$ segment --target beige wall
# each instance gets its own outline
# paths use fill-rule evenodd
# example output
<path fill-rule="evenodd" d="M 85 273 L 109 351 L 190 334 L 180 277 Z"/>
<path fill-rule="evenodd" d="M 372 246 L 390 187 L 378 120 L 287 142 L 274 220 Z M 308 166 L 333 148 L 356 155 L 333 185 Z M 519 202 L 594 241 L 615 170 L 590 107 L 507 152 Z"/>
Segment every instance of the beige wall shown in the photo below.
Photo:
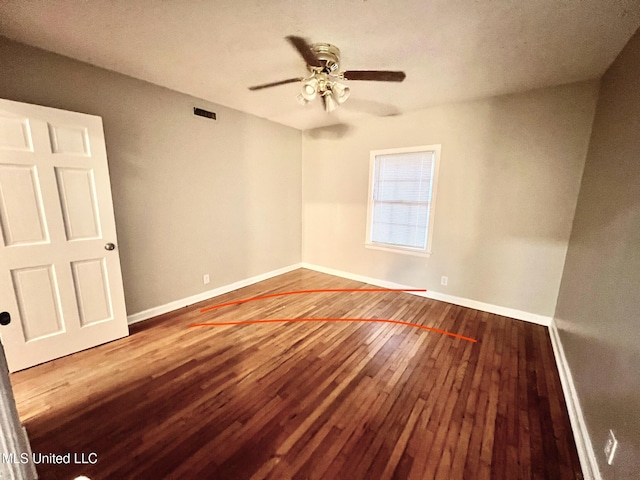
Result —
<path fill-rule="evenodd" d="M 303 135 L 303 261 L 327 267 L 545 316 L 553 316 L 594 113 L 598 84 L 592 81 L 471 102 L 447 105 L 393 117 L 375 118 L 361 122 L 355 127 L 343 126 L 307 131 Z M 427 259 L 364 248 L 370 150 L 441 143 L 442 148 L 432 256 Z M 449 276 L 449 287 L 439 286 L 442 275 Z"/>
<path fill-rule="evenodd" d="M 561 286 L 555 318 L 598 462 L 605 479 L 640 479 L 640 31 L 638 31 L 603 77 L 589 149 Z M 613 429 L 620 443 L 613 466 L 606 465 L 603 450 L 609 429 Z"/>
<path fill-rule="evenodd" d="M 0 38 L 0 97 L 13 100 L 98 115 L 103 117 L 128 314 L 135 313 L 236 281 L 299 262 L 301 249 L 301 133 L 293 129 L 125 76 Z M 218 121 L 211 121 L 192 115 L 194 106 L 216 111 Z M 211 274 L 211 283 L 205 286 L 201 280 L 204 273 Z"/>

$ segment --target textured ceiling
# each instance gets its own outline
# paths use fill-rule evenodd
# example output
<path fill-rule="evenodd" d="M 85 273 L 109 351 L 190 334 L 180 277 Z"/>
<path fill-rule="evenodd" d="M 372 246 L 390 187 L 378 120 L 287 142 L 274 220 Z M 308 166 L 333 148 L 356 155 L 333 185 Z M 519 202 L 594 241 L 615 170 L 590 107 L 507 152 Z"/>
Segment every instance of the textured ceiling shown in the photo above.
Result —
<path fill-rule="evenodd" d="M 298 128 L 305 129 L 353 121 L 364 115 L 391 115 L 434 105 L 578 81 L 601 76 L 640 24 L 640 0 L 416 0 L 406 1 L 370 0 L 318 1 L 296 0 L 39 0 L 1 0 L 0 5 L 0 33 L 6 37 Z M 304 63 L 283 37 L 290 34 L 303 36 L 314 42 L 330 42 L 341 48 L 343 69 L 404 69 L 408 78 L 401 84 L 347 81 L 352 90 L 351 98 L 333 114 L 324 113 L 318 101 L 303 108 L 295 100 L 300 88 L 296 83 L 254 92 L 247 91 L 249 86 L 306 74 Z"/>

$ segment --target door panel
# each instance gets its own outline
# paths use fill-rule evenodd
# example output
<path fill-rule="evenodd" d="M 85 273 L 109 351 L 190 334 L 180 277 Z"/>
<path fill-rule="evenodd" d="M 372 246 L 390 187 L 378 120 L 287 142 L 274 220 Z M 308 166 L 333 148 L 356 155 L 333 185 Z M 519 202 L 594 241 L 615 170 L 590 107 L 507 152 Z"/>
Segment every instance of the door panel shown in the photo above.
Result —
<path fill-rule="evenodd" d="M 39 185 L 37 178 L 35 166 L 0 164 L 0 217 L 2 221 L 2 228 L 6 246 L 23 245 L 49 242 L 42 204 L 42 199 Z"/>
<path fill-rule="evenodd" d="M 74 283 L 80 318 L 80 323 L 84 326 L 99 322 L 111 320 L 113 316 L 110 296 L 108 288 L 108 281 L 106 269 L 104 265 L 104 259 L 94 259 L 81 261 L 72 262 L 72 268 Z"/>
<path fill-rule="evenodd" d="M 22 325 L 24 340 L 27 342 L 63 332 L 63 321 L 59 298 L 59 289 L 53 265 L 41 266 L 12 270 L 12 279 Z"/>
<path fill-rule="evenodd" d="M 0 267 L 0 309 L 11 313 L 12 323 L 0 329 L 10 369 L 15 371 L 128 335 L 118 250 L 107 251 L 104 244 L 117 242 L 102 121 L 99 117 L 9 101 L 0 99 L 0 220 L 1 224 Z"/>
<path fill-rule="evenodd" d="M 27 118 L 8 114 L 0 115 L 0 149 L 19 151 L 33 151 L 33 147 L 31 139 L 31 130 Z"/>
<path fill-rule="evenodd" d="M 93 170 L 63 167 L 56 167 L 55 169 L 67 240 L 77 240 L 101 237 Z"/>
<path fill-rule="evenodd" d="M 53 125 L 50 123 L 48 124 L 51 143 L 52 154 L 68 154 L 86 156 L 90 156 L 89 139 L 88 132 L 86 128 L 80 126 L 64 125 Z"/>

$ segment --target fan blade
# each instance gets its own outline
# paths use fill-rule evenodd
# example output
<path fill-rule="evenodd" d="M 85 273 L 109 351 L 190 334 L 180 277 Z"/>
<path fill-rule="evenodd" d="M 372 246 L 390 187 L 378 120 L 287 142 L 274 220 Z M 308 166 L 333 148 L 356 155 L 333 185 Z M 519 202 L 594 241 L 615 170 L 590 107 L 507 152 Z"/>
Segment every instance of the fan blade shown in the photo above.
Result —
<path fill-rule="evenodd" d="M 292 83 L 298 82 L 303 80 L 303 78 L 293 78 L 289 79 L 260 85 L 249 87 L 249 90 L 253 91 L 276 86 Z"/>
<path fill-rule="evenodd" d="M 304 38 L 295 36 L 287 36 L 286 38 L 291 44 L 299 53 L 308 65 L 314 67 L 323 67 L 319 60 L 316 56 L 307 42 Z"/>
<path fill-rule="evenodd" d="M 343 75 L 346 80 L 382 81 L 393 82 L 401 82 L 406 78 L 406 74 L 402 71 L 393 71 L 371 70 L 350 70 L 344 72 Z"/>

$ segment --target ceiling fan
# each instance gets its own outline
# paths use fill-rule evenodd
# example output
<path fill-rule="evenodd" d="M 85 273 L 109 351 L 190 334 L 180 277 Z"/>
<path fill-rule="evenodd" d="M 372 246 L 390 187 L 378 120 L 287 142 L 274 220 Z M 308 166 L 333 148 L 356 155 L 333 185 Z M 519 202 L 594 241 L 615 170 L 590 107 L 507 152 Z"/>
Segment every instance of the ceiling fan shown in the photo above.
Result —
<path fill-rule="evenodd" d="M 317 43 L 309 44 L 304 38 L 296 36 L 285 37 L 298 52 L 305 61 L 310 76 L 293 78 L 250 87 L 248 89 L 253 91 L 296 82 L 302 82 L 302 90 L 297 99 L 303 104 L 307 104 L 319 96 L 322 101 L 325 111 L 330 112 L 346 101 L 350 94 L 350 88 L 338 82 L 346 80 L 401 82 L 407 77 L 403 71 L 372 70 L 352 70 L 340 71 L 340 51 L 336 46 L 326 43 Z"/>

